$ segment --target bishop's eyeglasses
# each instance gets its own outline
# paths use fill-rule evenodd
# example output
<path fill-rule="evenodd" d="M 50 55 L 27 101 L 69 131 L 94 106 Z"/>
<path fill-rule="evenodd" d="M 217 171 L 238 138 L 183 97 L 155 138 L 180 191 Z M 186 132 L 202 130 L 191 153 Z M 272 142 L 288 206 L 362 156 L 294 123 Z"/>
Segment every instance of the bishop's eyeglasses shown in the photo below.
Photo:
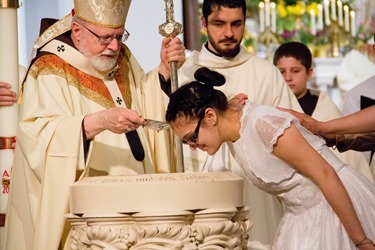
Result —
<path fill-rule="evenodd" d="M 103 45 L 107 45 L 111 43 L 113 39 L 116 39 L 118 41 L 124 42 L 129 38 L 130 34 L 125 28 L 124 33 L 125 34 L 113 36 L 100 36 L 85 26 L 86 25 L 81 24 L 80 25 L 86 29 L 91 33 L 98 38 L 98 40 L 99 44 Z"/>

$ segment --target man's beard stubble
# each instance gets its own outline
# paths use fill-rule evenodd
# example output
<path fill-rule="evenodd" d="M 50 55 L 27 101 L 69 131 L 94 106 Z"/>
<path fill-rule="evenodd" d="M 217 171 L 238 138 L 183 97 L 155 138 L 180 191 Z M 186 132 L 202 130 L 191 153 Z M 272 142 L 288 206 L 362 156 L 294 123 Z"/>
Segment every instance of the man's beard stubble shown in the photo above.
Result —
<path fill-rule="evenodd" d="M 112 70 L 117 64 L 117 60 L 119 52 L 117 52 L 110 50 L 106 50 L 99 54 L 90 56 L 88 50 L 88 43 L 86 39 L 82 39 L 78 46 L 77 47 L 80 52 L 85 56 L 86 56 L 90 63 L 99 71 L 104 72 Z M 108 56 L 113 56 L 111 57 L 106 57 Z"/>
<path fill-rule="evenodd" d="M 239 52 L 240 48 L 240 42 L 239 42 L 235 39 L 227 38 L 229 39 L 218 41 L 220 42 L 215 42 L 208 34 L 208 39 L 210 43 L 215 50 L 216 53 L 224 57 L 232 57 L 236 56 Z M 227 42 L 229 42 L 236 43 L 235 47 L 231 48 L 222 48 L 221 49 L 220 44 Z"/>

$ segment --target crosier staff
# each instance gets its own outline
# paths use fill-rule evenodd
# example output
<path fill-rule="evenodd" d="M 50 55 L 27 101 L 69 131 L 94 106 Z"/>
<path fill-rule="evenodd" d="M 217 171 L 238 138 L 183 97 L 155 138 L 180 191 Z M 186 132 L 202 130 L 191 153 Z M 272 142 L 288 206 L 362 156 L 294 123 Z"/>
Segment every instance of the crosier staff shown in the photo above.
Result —
<path fill-rule="evenodd" d="M 165 0 L 166 22 L 159 26 L 159 32 L 162 36 L 167 37 L 174 37 L 182 33 L 183 29 L 182 25 L 174 20 L 174 7 L 173 0 Z M 175 142 L 177 153 L 177 172 L 184 172 L 182 148 L 182 144 L 180 140 L 175 136 Z M 171 80 L 171 89 L 173 93 L 178 87 L 177 71 L 177 67 L 175 62 L 170 62 Z"/>
<path fill-rule="evenodd" d="M 18 43 L 17 14 L 17 9 L 20 6 L 18 0 L 0 0 L 0 32 L 1 36 L 0 43 L 0 81 L 10 83 L 14 92 L 19 93 L 19 88 L 18 86 L 19 80 Z M 18 107 L 16 103 L 11 106 L 0 107 L 0 172 L 2 180 L 2 183 L 0 195 L 0 246 L 5 238 L 5 225 L 6 213 L 10 184 L 10 174 L 14 158 L 14 149 L 12 145 L 14 144 L 18 125 Z"/>

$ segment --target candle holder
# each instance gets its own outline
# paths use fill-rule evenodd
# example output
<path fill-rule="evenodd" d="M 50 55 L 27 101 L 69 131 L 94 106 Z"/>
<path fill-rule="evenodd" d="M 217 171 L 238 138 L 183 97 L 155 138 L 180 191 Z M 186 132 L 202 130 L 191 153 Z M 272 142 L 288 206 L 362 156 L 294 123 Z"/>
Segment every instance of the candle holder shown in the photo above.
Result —
<path fill-rule="evenodd" d="M 340 30 L 339 26 L 336 21 L 331 21 L 329 28 L 329 32 L 328 37 L 329 35 L 330 49 L 330 56 L 333 57 L 339 57 L 340 55 L 340 38 L 339 33 L 340 35 Z"/>
<path fill-rule="evenodd" d="M 328 27 L 328 31 L 329 51 L 328 56 L 331 57 L 337 57 L 344 56 L 347 52 L 351 50 L 355 44 L 355 40 L 351 35 L 349 31 L 345 30 L 345 28 L 336 21 L 331 20 L 330 24 Z"/>
<path fill-rule="evenodd" d="M 272 32 L 271 27 L 266 27 L 264 32 L 261 33 L 259 37 L 259 43 L 264 44 L 266 48 L 266 59 L 268 60 L 272 60 L 271 49 L 271 44 L 277 44 L 278 42 L 278 41 L 274 33 Z"/>

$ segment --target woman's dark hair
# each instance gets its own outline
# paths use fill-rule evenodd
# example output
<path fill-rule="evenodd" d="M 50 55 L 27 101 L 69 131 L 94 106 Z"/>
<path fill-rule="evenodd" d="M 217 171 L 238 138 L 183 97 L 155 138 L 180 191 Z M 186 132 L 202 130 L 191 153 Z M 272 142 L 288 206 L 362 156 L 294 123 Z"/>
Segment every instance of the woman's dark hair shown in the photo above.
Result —
<path fill-rule="evenodd" d="M 227 107 L 227 98 L 221 91 L 214 89 L 214 86 L 222 86 L 226 81 L 225 77 L 216 71 L 212 71 L 206 67 L 202 67 L 195 72 L 194 76 L 197 81 L 193 81 L 182 86 L 171 94 L 166 113 L 166 121 L 169 122 L 174 121 L 178 116 L 182 116 L 194 119 L 200 117 L 208 107 L 214 108 L 220 111 L 225 111 Z"/>

